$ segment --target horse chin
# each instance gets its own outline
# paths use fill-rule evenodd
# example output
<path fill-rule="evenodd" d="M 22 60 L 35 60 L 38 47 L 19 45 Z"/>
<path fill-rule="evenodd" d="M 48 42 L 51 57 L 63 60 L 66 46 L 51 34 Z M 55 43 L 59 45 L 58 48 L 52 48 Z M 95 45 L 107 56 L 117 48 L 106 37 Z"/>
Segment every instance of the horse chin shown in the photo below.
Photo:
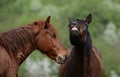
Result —
<path fill-rule="evenodd" d="M 81 36 L 79 33 L 71 33 L 70 36 L 70 42 L 72 45 L 76 45 L 78 43 L 78 39 L 79 41 Z"/>
<path fill-rule="evenodd" d="M 64 64 L 64 62 L 56 62 L 59 64 Z"/>
<path fill-rule="evenodd" d="M 66 62 L 64 61 L 55 61 L 59 64 L 64 64 Z"/>

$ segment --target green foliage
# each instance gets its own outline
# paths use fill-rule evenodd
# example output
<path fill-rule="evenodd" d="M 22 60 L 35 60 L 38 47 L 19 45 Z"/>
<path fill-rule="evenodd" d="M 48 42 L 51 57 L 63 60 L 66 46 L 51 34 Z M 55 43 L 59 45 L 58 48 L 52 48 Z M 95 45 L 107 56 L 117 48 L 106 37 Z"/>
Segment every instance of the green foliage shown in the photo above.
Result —
<path fill-rule="evenodd" d="M 61 40 L 66 47 L 67 47 L 70 45 L 69 40 L 68 23 L 68 18 L 72 18 L 72 19 L 76 18 L 85 19 L 85 18 L 90 12 L 93 16 L 92 22 L 90 25 L 89 31 L 91 32 L 93 43 L 101 52 L 103 59 L 105 65 L 106 77 L 110 77 L 111 71 L 111 70 L 115 70 L 115 71 L 120 77 L 120 60 L 119 62 L 120 56 L 119 58 L 120 51 L 119 53 L 120 47 L 119 49 L 120 44 L 119 39 L 120 41 L 120 21 L 119 23 L 120 17 L 120 1 L 118 0 L 60 0 L 59 2 L 56 0 L 49 0 L 51 1 L 45 0 L 0 0 L 0 33 L 7 31 L 12 29 L 29 23 L 34 21 L 35 20 L 43 19 L 44 20 L 50 15 L 52 16 L 51 21 L 51 23 L 53 23 L 57 29 Z M 102 38 L 105 37 L 107 37 L 103 35 L 107 27 L 108 24 L 109 26 L 109 22 L 111 22 L 115 25 L 116 29 L 115 32 L 117 36 L 118 40 L 118 42 L 111 45 L 106 41 Z M 41 59 L 43 58 L 43 56 L 39 54 L 38 56 L 37 52 L 35 52 L 29 57 L 32 58 L 34 60 L 36 60 L 36 58 Z M 25 71 L 24 67 L 25 67 L 24 63 L 21 67 L 20 72 L 20 77 L 23 77 Z"/>

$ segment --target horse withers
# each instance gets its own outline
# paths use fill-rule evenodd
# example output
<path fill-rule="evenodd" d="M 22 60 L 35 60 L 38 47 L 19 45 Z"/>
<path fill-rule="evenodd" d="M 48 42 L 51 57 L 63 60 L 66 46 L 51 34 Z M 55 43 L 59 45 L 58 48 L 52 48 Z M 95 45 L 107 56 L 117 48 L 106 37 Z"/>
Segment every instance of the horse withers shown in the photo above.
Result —
<path fill-rule="evenodd" d="M 61 64 L 65 62 L 67 58 L 67 52 L 63 45 L 61 43 L 58 36 L 57 32 L 55 28 L 51 23 L 50 25 L 50 16 L 49 16 L 46 21 L 40 20 L 41 21 L 36 21 L 32 23 L 22 27 L 20 27 L 16 29 L 0 34 L 0 77 L 18 77 L 18 69 L 21 64 L 33 51 L 34 50 L 40 50 L 41 52 L 49 57 L 58 63 Z"/>
<path fill-rule="evenodd" d="M 70 39 L 70 43 L 73 45 L 67 48 L 67 49 L 69 53 L 69 57 L 65 63 L 66 64 L 61 65 L 59 72 L 59 77 L 103 77 L 105 76 L 104 71 L 104 66 L 102 61 L 101 56 L 99 52 L 92 44 L 91 37 L 89 31 L 88 32 L 89 25 L 92 19 L 92 15 L 90 13 L 86 18 L 85 20 L 77 19 L 73 20 L 69 20 L 69 24 L 68 27 L 69 25 Z"/>

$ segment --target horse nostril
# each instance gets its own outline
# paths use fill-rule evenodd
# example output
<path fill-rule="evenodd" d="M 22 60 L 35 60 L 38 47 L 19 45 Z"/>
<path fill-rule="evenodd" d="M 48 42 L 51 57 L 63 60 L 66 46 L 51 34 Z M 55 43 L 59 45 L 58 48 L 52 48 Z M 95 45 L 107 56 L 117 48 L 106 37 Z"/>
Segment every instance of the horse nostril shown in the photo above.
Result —
<path fill-rule="evenodd" d="M 60 64 L 62 61 L 63 61 L 61 57 L 59 56 L 58 55 L 57 60 Z"/>
<path fill-rule="evenodd" d="M 65 59 L 69 58 L 68 57 L 68 55 L 65 55 Z"/>
<path fill-rule="evenodd" d="M 62 57 L 58 56 L 58 60 L 61 60 L 61 58 Z"/>

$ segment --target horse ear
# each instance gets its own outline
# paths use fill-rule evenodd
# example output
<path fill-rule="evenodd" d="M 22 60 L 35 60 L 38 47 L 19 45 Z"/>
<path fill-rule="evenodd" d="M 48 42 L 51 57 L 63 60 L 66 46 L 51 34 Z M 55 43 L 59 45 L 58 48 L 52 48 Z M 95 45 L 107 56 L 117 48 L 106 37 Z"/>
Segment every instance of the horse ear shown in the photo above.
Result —
<path fill-rule="evenodd" d="M 85 22 L 86 21 L 89 25 L 91 23 L 92 19 L 92 14 L 89 14 L 86 18 Z"/>
<path fill-rule="evenodd" d="M 72 20 L 69 18 L 68 17 L 69 24 L 72 24 Z M 69 25 L 68 24 L 68 26 L 69 26 Z"/>
<path fill-rule="evenodd" d="M 45 28 L 46 30 L 49 26 L 51 16 L 48 16 L 45 22 L 44 30 Z"/>
<path fill-rule="evenodd" d="M 38 25 L 38 22 L 36 21 L 32 24 L 34 25 Z"/>

